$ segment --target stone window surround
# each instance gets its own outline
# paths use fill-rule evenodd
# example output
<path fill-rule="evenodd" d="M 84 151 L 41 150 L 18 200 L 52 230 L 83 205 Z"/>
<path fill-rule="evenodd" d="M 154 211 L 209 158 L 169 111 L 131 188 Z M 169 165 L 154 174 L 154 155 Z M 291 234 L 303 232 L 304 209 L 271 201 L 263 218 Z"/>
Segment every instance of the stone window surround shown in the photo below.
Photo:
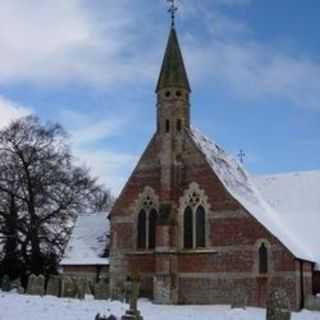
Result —
<path fill-rule="evenodd" d="M 253 255 L 254 253 L 254 270 L 253 270 L 257 277 L 267 277 L 272 273 L 273 273 L 272 251 L 272 247 L 270 243 L 267 239 L 260 239 L 258 240 L 257 240 L 254 246 Z M 262 244 L 265 244 L 266 249 L 267 247 L 268 267 L 268 272 L 266 273 L 260 273 L 259 266 L 260 261 L 258 260 L 260 259 L 259 250 Z"/>
<path fill-rule="evenodd" d="M 193 181 L 185 191 L 183 195 L 179 200 L 178 219 L 178 246 L 180 250 L 191 251 L 189 250 L 198 251 L 202 251 L 209 247 L 209 242 L 210 238 L 209 233 L 210 229 L 209 224 L 209 215 L 211 207 L 208 201 L 208 198 L 204 190 L 202 190 L 198 184 Z M 201 205 L 204 209 L 205 213 L 205 248 L 196 248 L 196 214 L 197 210 Z M 193 249 L 184 249 L 184 214 L 187 207 L 191 208 L 193 215 Z M 195 203 L 192 200 L 192 196 L 194 192 L 199 199 L 199 202 Z"/>
<path fill-rule="evenodd" d="M 152 210 L 155 210 L 158 215 L 159 213 L 159 198 L 153 188 L 146 186 L 142 192 L 138 196 L 132 208 L 134 215 L 135 226 L 133 234 L 134 248 L 139 251 L 150 251 L 149 246 L 149 217 Z M 138 249 L 137 244 L 137 237 L 138 219 L 139 215 L 142 210 L 144 210 L 146 214 L 146 249 Z"/>

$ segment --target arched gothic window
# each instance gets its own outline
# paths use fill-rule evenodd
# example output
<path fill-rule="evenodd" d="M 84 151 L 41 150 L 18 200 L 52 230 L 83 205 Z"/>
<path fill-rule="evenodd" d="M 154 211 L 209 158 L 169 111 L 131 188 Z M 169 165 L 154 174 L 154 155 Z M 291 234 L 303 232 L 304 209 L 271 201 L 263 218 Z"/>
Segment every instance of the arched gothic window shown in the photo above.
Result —
<path fill-rule="evenodd" d="M 141 210 L 138 216 L 137 236 L 137 248 L 140 249 L 146 249 L 146 212 L 143 210 Z"/>
<path fill-rule="evenodd" d="M 262 243 L 259 249 L 259 272 L 260 274 L 264 274 L 268 273 L 268 250 L 265 244 L 263 243 Z"/>
<path fill-rule="evenodd" d="M 180 217 L 181 225 L 183 229 L 182 236 L 183 234 L 182 243 L 182 247 L 186 249 L 198 249 L 205 248 L 207 245 L 207 225 L 206 227 L 207 219 L 207 211 L 210 207 L 207 201 L 207 198 L 204 191 L 200 189 L 199 185 L 195 183 L 191 183 L 189 189 L 185 191 L 184 196 L 180 198 L 180 207 L 181 205 Z"/>
<path fill-rule="evenodd" d="M 155 248 L 156 240 L 156 229 L 157 211 L 154 209 L 150 211 L 149 216 L 149 241 L 148 245 L 149 249 L 153 249 Z"/>
<path fill-rule="evenodd" d="M 204 248 L 205 246 L 205 211 L 203 207 L 201 206 L 199 206 L 196 211 L 196 247 L 199 248 Z"/>
<path fill-rule="evenodd" d="M 184 247 L 185 249 L 189 249 L 193 248 L 193 213 L 191 208 L 189 207 L 188 206 L 185 210 L 184 215 Z"/>
<path fill-rule="evenodd" d="M 153 189 L 147 186 L 142 193 L 140 193 L 136 202 L 136 209 L 138 213 L 137 218 L 136 240 L 138 250 L 154 249 L 156 245 L 156 230 L 157 220 L 158 214 L 159 200 Z"/>

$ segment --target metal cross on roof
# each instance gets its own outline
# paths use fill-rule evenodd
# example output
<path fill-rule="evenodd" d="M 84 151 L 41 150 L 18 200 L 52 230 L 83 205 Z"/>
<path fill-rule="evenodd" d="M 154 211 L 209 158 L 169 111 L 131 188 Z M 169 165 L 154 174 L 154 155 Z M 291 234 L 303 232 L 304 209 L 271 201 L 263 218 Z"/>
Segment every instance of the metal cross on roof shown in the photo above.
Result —
<path fill-rule="evenodd" d="M 169 4 L 169 8 L 168 12 L 171 14 L 171 27 L 173 28 L 175 25 L 175 15 L 178 9 L 178 6 L 177 8 L 175 0 L 167 0 Z"/>
<path fill-rule="evenodd" d="M 244 163 L 245 156 L 247 155 L 245 153 L 241 148 L 240 151 L 238 155 L 239 159 L 242 164 Z"/>

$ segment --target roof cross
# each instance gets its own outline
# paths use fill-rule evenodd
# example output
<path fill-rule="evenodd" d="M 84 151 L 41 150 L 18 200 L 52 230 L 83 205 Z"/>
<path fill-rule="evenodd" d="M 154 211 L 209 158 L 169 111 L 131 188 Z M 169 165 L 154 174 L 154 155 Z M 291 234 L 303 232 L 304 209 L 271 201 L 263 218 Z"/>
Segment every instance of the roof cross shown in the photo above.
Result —
<path fill-rule="evenodd" d="M 169 4 L 169 8 L 168 11 L 171 15 L 171 27 L 174 28 L 175 26 L 175 15 L 178 9 L 178 6 L 177 8 L 175 0 L 167 0 Z"/>
<path fill-rule="evenodd" d="M 244 160 L 246 156 L 245 152 L 241 149 L 240 150 L 240 151 L 238 155 L 239 159 L 242 164 L 244 163 Z"/>

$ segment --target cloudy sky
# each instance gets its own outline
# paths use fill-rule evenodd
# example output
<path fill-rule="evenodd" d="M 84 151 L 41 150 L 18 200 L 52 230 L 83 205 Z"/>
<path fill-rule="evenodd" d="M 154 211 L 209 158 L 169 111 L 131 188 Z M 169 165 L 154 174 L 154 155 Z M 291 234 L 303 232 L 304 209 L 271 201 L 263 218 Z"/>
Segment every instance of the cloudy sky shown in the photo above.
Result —
<path fill-rule="evenodd" d="M 92 168 L 94 174 L 117 194 L 126 180 L 155 129 L 155 98 L 154 91 L 169 30 L 169 18 L 164 0 L 0 0 L 0 128 L 17 117 L 33 112 L 44 120 L 59 121 L 69 131 L 75 156 Z M 320 0 L 180 0 L 177 24 L 180 41 L 193 91 L 192 100 L 193 126 L 197 127 L 235 156 L 243 148 L 246 153 L 246 165 L 250 171 L 257 174 L 320 169 L 320 43 L 319 30 Z"/>

